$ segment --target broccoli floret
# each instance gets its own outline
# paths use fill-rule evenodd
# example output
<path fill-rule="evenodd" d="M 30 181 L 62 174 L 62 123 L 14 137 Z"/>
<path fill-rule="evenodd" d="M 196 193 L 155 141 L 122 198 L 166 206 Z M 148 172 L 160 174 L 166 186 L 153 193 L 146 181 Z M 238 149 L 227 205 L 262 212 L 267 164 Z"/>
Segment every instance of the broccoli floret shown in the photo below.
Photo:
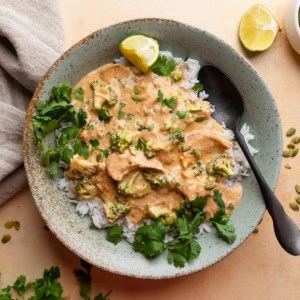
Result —
<path fill-rule="evenodd" d="M 91 182 L 90 178 L 86 177 L 85 177 L 77 182 L 75 190 L 77 198 L 80 200 L 89 200 L 95 198 L 98 194 L 99 192 L 97 187 Z"/>
<path fill-rule="evenodd" d="M 150 182 L 152 188 L 154 189 L 158 189 L 164 187 L 168 182 L 168 181 L 167 177 L 164 176 L 160 178 L 158 175 L 152 172 L 144 172 L 143 174 L 145 179 Z"/>
<path fill-rule="evenodd" d="M 123 153 L 124 153 L 127 148 L 132 144 L 132 138 L 130 133 L 126 131 L 122 131 L 124 132 L 116 132 L 112 133 L 110 140 L 112 150 L 117 151 L 122 154 Z"/>
<path fill-rule="evenodd" d="M 207 164 L 206 169 L 206 170 L 208 174 L 213 176 L 218 175 L 226 177 L 233 175 L 233 172 L 231 168 L 231 163 L 227 155 L 225 154 L 220 154 L 222 155 L 218 155 L 215 157 Z"/>
<path fill-rule="evenodd" d="M 127 174 L 123 179 L 123 180 L 118 183 L 118 191 L 121 195 L 128 196 L 133 196 L 140 197 L 148 193 L 151 189 L 150 185 L 144 178 L 142 173 L 138 171 L 132 171 Z"/>
<path fill-rule="evenodd" d="M 171 79 L 172 77 L 173 81 L 177 82 L 181 80 L 182 79 L 184 74 L 182 68 L 177 65 L 176 66 L 174 70 L 173 70 L 171 74 Z"/>
<path fill-rule="evenodd" d="M 169 225 L 170 225 L 175 223 L 177 219 L 177 214 L 174 212 L 172 212 L 166 215 L 161 219 L 164 224 Z"/>
<path fill-rule="evenodd" d="M 185 138 L 183 134 L 181 129 L 180 128 L 176 128 L 173 132 L 173 133 L 170 138 L 170 140 L 172 143 L 185 142 Z"/>
<path fill-rule="evenodd" d="M 135 147 L 136 150 L 140 150 L 143 151 L 146 157 L 151 158 L 155 156 L 156 155 L 156 151 L 153 147 L 149 145 L 148 141 L 142 140 L 144 139 L 139 138 Z"/>
<path fill-rule="evenodd" d="M 116 203 L 108 202 L 104 204 L 104 209 L 106 216 L 109 221 L 114 222 L 121 217 L 129 213 L 130 211 L 130 207 L 128 203 Z"/>
<path fill-rule="evenodd" d="M 197 161 L 195 165 L 192 166 L 192 170 L 194 171 L 194 175 L 197 176 L 198 176 L 205 173 L 205 168 L 204 164 L 200 161 Z"/>

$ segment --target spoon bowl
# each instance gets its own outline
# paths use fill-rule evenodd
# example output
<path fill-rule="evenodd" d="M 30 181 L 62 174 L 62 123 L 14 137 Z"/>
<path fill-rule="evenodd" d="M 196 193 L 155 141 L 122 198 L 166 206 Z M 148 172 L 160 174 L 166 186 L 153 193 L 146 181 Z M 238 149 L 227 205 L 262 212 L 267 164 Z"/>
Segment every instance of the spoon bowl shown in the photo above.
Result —
<path fill-rule="evenodd" d="M 251 154 L 245 141 L 238 128 L 238 124 L 244 112 L 243 98 L 229 78 L 219 69 L 212 65 L 206 65 L 201 68 L 198 77 L 199 81 L 204 85 L 206 91 L 209 95 L 210 103 L 216 107 L 213 116 L 220 123 L 225 123 L 226 127 L 231 129 L 235 135 L 236 140 L 248 161 L 255 176 L 259 186 L 268 211 L 273 221 L 274 229 L 277 238 L 282 248 L 292 255 L 300 255 L 300 232 L 297 226 L 284 211 L 282 206 L 264 178 Z"/>

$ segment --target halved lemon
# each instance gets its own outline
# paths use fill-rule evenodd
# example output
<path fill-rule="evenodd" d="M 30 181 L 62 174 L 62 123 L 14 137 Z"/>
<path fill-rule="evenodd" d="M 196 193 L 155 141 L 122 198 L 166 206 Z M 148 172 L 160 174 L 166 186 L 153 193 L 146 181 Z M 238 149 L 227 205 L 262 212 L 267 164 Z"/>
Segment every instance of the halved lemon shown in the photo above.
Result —
<path fill-rule="evenodd" d="M 241 42 L 245 48 L 251 51 L 264 51 L 271 47 L 275 40 L 280 29 L 278 22 L 276 20 L 270 11 L 261 4 L 257 4 L 249 9 L 242 17 L 239 28 L 239 37 Z"/>
<path fill-rule="evenodd" d="M 159 55 L 159 46 L 158 41 L 150 37 L 142 35 L 132 35 L 123 40 L 119 45 L 119 49 L 124 56 L 135 66 L 140 70 L 145 73 L 149 70 L 150 67 L 154 64 L 157 59 Z"/>

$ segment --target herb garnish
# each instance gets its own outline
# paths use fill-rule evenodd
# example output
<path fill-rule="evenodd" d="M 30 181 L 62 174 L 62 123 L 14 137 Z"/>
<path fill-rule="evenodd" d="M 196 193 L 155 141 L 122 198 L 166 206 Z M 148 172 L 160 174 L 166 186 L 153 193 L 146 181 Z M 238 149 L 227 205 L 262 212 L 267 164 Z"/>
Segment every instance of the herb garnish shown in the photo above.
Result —
<path fill-rule="evenodd" d="M 197 92 L 197 93 L 203 90 L 204 87 L 202 83 L 198 82 L 199 83 L 195 83 L 193 87 L 192 86 L 193 91 Z"/>
<path fill-rule="evenodd" d="M 112 117 L 113 116 L 110 116 L 108 109 L 101 108 L 98 113 L 98 117 L 100 121 L 104 121 L 105 124 L 108 124 L 110 121 Z"/>
<path fill-rule="evenodd" d="M 32 282 L 26 282 L 26 278 L 24 275 L 20 275 L 14 283 L 13 285 L 3 288 L 0 292 L 0 300 L 13 300 L 12 295 L 12 291 L 16 292 L 20 296 L 24 298 L 24 294 L 28 291 L 33 290 L 34 295 L 29 298 L 31 300 L 62 300 L 63 298 L 62 294 L 63 290 L 61 285 L 58 280 L 60 277 L 60 272 L 58 267 L 52 267 L 49 269 L 44 270 L 43 277 L 39 278 Z"/>
<path fill-rule="evenodd" d="M 143 151 L 146 157 L 151 158 L 156 155 L 156 152 L 151 146 L 146 143 L 148 142 L 140 138 L 138 138 L 137 145 L 135 147 L 136 150 L 140 150 Z"/>
<path fill-rule="evenodd" d="M 142 123 L 138 121 L 137 123 L 138 129 L 138 131 L 147 130 L 150 132 L 154 129 L 154 124 L 152 124 L 149 126 L 148 127 L 146 126 Z"/>
<path fill-rule="evenodd" d="M 79 130 L 85 126 L 87 116 L 85 111 L 81 110 L 77 112 L 71 102 L 72 87 L 66 82 L 58 87 L 53 87 L 50 99 L 46 101 L 42 101 L 37 104 L 36 109 L 37 114 L 32 119 L 32 123 L 39 147 L 42 152 L 44 165 L 46 166 L 51 175 L 58 175 L 58 164 L 61 159 L 63 161 L 68 164 L 75 153 L 87 158 L 88 154 L 88 145 L 84 142 L 80 142 L 78 139 Z M 48 149 L 45 144 L 45 137 L 61 126 L 61 123 L 70 124 L 69 127 L 65 127 L 60 131 L 60 135 L 58 139 L 57 146 Z"/>
<path fill-rule="evenodd" d="M 156 257 L 162 253 L 166 248 L 168 251 L 168 261 L 176 267 L 184 267 L 185 263 L 192 260 L 197 257 L 200 253 L 201 248 L 197 241 L 193 238 L 197 234 L 200 225 L 204 219 L 202 212 L 199 212 L 190 224 L 185 216 L 178 218 L 174 226 L 175 227 L 170 227 L 159 221 L 155 221 L 150 225 L 146 225 L 138 229 L 135 235 L 133 246 L 135 250 L 142 253 L 146 258 L 151 259 Z M 165 242 L 165 238 L 166 234 L 172 232 L 177 232 L 177 236 L 168 242 Z"/>
<path fill-rule="evenodd" d="M 80 87 L 78 89 L 74 89 L 73 92 L 74 97 L 78 100 L 81 101 L 83 101 L 84 90 Z"/>
<path fill-rule="evenodd" d="M 179 128 L 177 128 L 172 131 L 172 136 L 171 134 L 170 140 L 172 143 L 185 142 L 185 138 L 183 134 L 181 129 Z"/>
<path fill-rule="evenodd" d="M 211 220 L 213 225 L 216 229 L 219 236 L 220 237 L 228 243 L 231 244 L 235 241 L 236 238 L 235 229 L 233 225 L 227 223 L 229 219 L 230 215 L 225 213 L 225 204 L 223 199 L 222 198 L 222 193 L 218 190 L 214 190 L 213 200 L 218 204 L 219 208 L 217 212 Z"/>
<path fill-rule="evenodd" d="M 165 56 L 159 56 L 157 60 L 153 66 L 151 68 L 153 72 L 160 76 L 171 76 L 172 71 L 174 71 L 176 64 L 175 60 L 172 58 L 168 58 Z"/>
<path fill-rule="evenodd" d="M 85 300 L 90 300 L 92 299 L 90 295 L 91 293 L 91 285 L 92 281 L 91 272 L 91 265 L 85 261 L 81 259 L 80 264 L 83 269 L 78 269 L 74 270 L 74 274 L 80 286 L 80 296 Z M 111 291 L 106 294 L 107 295 L 100 294 L 94 297 L 94 300 L 108 300 L 108 298 L 107 298 L 111 292 Z"/>
<path fill-rule="evenodd" d="M 121 102 L 120 104 L 119 102 L 118 118 L 118 120 L 124 119 L 128 119 L 129 120 L 133 118 L 134 116 L 135 115 L 126 113 L 122 110 L 126 105 L 125 103 Z"/>
<path fill-rule="evenodd" d="M 172 109 L 175 109 L 177 105 L 177 102 L 175 98 L 173 97 L 168 98 L 164 98 L 164 96 L 160 89 L 158 92 L 158 96 L 157 100 L 162 104 L 162 106 L 166 105 L 168 107 Z"/>
<path fill-rule="evenodd" d="M 180 111 L 177 111 L 176 114 L 177 115 L 179 119 L 184 119 L 186 116 L 188 112 L 184 110 Z"/>
<path fill-rule="evenodd" d="M 122 226 L 118 224 L 113 224 L 108 230 L 107 234 L 106 239 L 115 245 L 119 243 L 122 239 L 123 230 Z"/>

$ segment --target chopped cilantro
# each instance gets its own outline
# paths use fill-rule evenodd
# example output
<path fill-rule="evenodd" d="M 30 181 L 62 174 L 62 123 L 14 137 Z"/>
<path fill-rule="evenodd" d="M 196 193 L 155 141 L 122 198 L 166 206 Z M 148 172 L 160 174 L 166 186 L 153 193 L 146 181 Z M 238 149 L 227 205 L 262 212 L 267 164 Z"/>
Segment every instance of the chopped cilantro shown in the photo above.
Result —
<path fill-rule="evenodd" d="M 142 253 L 146 258 L 151 259 L 156 257 L 162 253 L 166 249 L 168 249 L 168 261 L 176 267 L 184 267 L 185 263 L 194 259 L 200 254 L 200 246 L 194 237 L 198 232 L 200 224 L 202 223 L 205 217 L 202 212 L 197 214 L 196 214 L 191 223 L 189 223 L 187 218 L 183 216 L 177 219 L 175 227 L 169 227 L 160 221 L 156 221 L 151 224 L 140 227 L 135 234 L 135 239 L 133 245 L 135 250 Z M 172 232 L 175 234 L 173 239 L 169 242 L 165 242 L 165 235 Z"/>
<path fill-rule="evenodd" d="M 183 110 L 181 111 L 177 111 L 176 114 L 179 118 L 180 119 L 184 119 L 186 117 L 187 113 L 187 111 Z"/>
<path fill-rule="evenodd" d="M 128 119 L 129 120 L 133 118 L 134 116 L 135 115 L 126 113 L 122 110 L 126 105 L 125 103 L 121 102 L 120 104 L 119 102 L 118 118 L 118 120 L 124 119 Z"/>
<path fill-rule="evenodd" d="M 144 130 L 148 130 L 149 132 L 153 130 L 154 128 L 154 124 L 152 124 L 149 126 L 148 127 L 146 126 L 142 123 L 138 121 L 137 124 L 139 132 L 140 131 Z"/>
<path fill-rule="evenodd" d="M 220 237 L 228 243 L 231 244 L 235 241 L 236 237 L 235 230 L 234 226 L 231 224 L 220 224 L 216 222 L 212 222 L 213 226 L 215 227 L 217 232 L 219 236 Z"/>
<path fill-rule="evenodd" d="M 110 227 L 107 233 L 106 240 L 107 240 L 116 245 L 117 244 L 122 240 L 123 228 L 118 224 L 114 224 L 114 225 Z"/>
<path fill-rule="evenodd" d="M 108 124 L 110 121 L 112 117 L 111 115 L 110 117 L 109 111 L 107 109 L 101 108 L 98 113 L 98 117 L 100 121 L 104 121 L 105 124 Z"/>
<path fill-rule="evenodd" d="M 92 149 L 95 150 L 96 150 L 99 145 L 99 141 L 97 139 L 93 139 L 88 142 L 92 145 Z"/>
<path fill-rule="evenodd" d="M 135 147 L 136 150 L 140 150 L 143 151 L 146 157 L 151 158 L 156 155 L 156 151 L 150 146 L 146 143 L 148 142 L 144 140 L 143 141 L 140 137 L 137 142 L 137 145 Z"/>
<path fill-rule="evenodd" d="M 172 58 L 168 58 L 165 56 L 159 56 L 155 63 L 154 64 L 151 68 L 153 72 L 160 76 L 171 76 L 172 71 L 174 71 L 176 64 L 175 60 Z"/>
<path fill-rule="evenodd" d="M 179 128 L 175 128 L 177 129 L 174 129 L 173 133 L 170 138 L 170 140 L 172 143 L 185 142 L 185 138 L 183 134 L 181 129 Z"/>
<path fill-rule="evenodd" d="M 177 102 L 175 98 L 173 97 L 168 98 L 164 98 L 164 96 L 160 89 L 158 92 L 158 96 L 157 100 L 162 104 L 163 107 L 164 105 L 172 109 L 175 109 L 177 105 Z"/>
<path fill-rule="evenodd" d="M 74 270 L 74 274 L 79 284 L 80 288 L 80 296 L 85 300 L 90 300 L 92 299 L 90 295 L 91 293 L 91 283 L 92 285 L 91 268 L 92 266 L 87 262 L 81 259 L 80 262 L 82 269 L 76 269 Z M 102 293 L 94 297 L 94 300 L 108 300 L 108 298 L 107 298 L 111 292 L 111 291 L 105 295 L 102 294 Z"/>
<path fill-rule="evenodd" d="M 74 89 L 73 92 L 74 97 L 78 100 L 83 101 L 84 90 L 80 87 L 78 89 Z"/>
<path fill-rule="evenodd" d="M 204 87 L 202 83 L 198 82 L 199 83 L 195 83 L 193 87 L 192 86 L 193 91 L 197 92 L 197 93 L 203 90 Z"/>
<path fill-rule="evenodd" d="M 49 100 L 39 102 L 36 107 L 36 114 L 32 119 L 33 129 L 43 156 L 43 163 L 50 173 L 50 174 L 54 176 L 58 174 L 58 164 L 61 159 L 63 161 L 69 165 L 70 160 L 76 152 L 73 148 L 77 141 L 79 143 L 78 136 L 79 130 L 86 125 L 87 113 L 81 109 L 77 112 L 71 102 L 71 96 L 73 91 L 68 82 L 65 82 L 58 87 L 53 87 Z M 65 127 L 61 129 L 57 142 L 57 147 L 47 148 L 44 141 L 45 137 L 60 127 L 62 123 L 70 124 L 69 127 Z"/>

